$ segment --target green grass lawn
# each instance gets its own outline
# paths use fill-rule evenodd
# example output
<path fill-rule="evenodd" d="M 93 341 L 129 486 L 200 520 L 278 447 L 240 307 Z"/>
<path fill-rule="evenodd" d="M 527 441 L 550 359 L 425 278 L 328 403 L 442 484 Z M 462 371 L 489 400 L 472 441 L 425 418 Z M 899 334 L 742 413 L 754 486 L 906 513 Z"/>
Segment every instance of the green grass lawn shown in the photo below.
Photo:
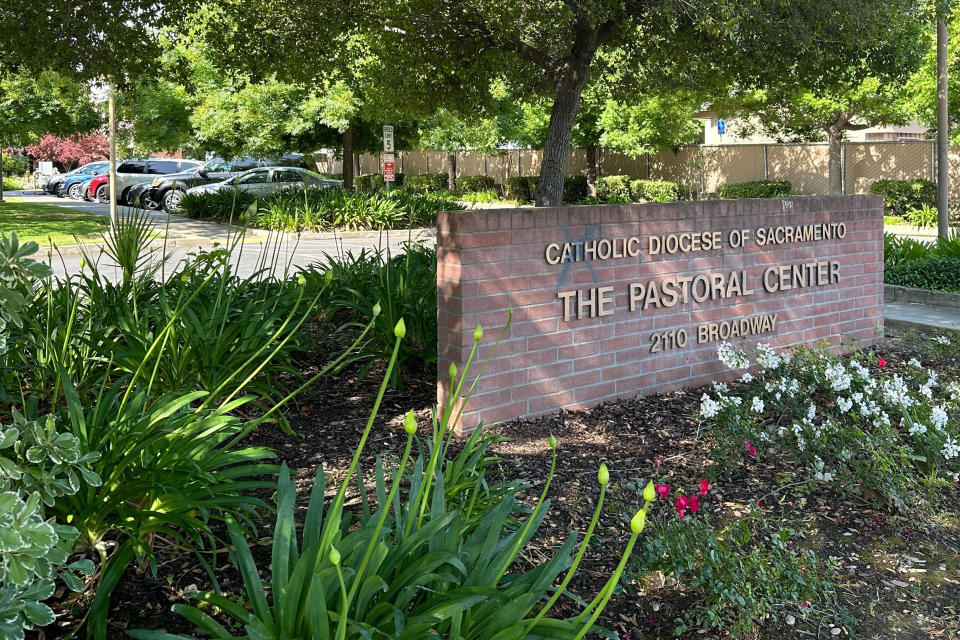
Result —
<path fill-rule="evenodd" d="M 100 216 L 77 212 L 57 206 L 29 202 L 19 198 L 5 198 L 4 202 L 0 203 L 0 232 L 7 233 L 16 232 L 21 242 L 34 241 L 44 246 L 50 241 L 58 245 L 69 245 L 96 239 L 109 228 L 108 219 Z"/>

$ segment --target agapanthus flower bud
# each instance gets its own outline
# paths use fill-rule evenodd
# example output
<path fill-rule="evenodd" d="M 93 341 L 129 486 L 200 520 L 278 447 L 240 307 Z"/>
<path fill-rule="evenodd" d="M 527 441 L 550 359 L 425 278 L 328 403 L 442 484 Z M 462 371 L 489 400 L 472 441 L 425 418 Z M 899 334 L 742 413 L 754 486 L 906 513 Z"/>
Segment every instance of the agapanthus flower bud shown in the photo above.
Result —
<path fill-rule="evenodd" d="M 649 503 L 656 499 L 656 491 L 654 483 L 650 480 L 645 487 L 642 494 L 645 501 Z"/>
<path fill-rule="evenodd" d="M 331 547 L 329 555 L 329 558 L 332 564 L 339 565 L 341 561 L 341 555 L 339 551 L 335 547 Z"/>
<path fill-rule="evenodd" d="M 551 435 L 548 438 L 548 443 L 551 450 L 556 448 L 557 444 L 557 440 L 553 434 L 549 434 Z"/>
<path fill-rule="evenodd" d="M 477 341 L 481 340 L 483 335 L 483 329 L 481 324 L 478 324 L 474 332 L 474 340 Z"/>
<path fill-rule="evenodd" d="M 394 332 L 396 337 L 401 339 L 405 337 L 406 331 L 405 323 L 402 317 L 395 326 Z"/>
<path fill-rule="evenodd" d="M 604 485 L 609 482 L 609 471 L 605 463 L 601 463 L 598 472 L 598 480 L 599 484 Z"/>
<path fill-rule="evenodd" d="M 381 306 L 379 302 L 378 302 L 373 306 L 372 311 L 374 317 L 378 316 L 381 312 Z"/>
<path fill-rule="evenodd" d="M 452 379 L 456 378 L 457 372 L 457 368 L 455 364 L 456 363 L 451 362 L 448 369 L 448 373 L 450 378 Z"/>
<path fill-rule="evenodd" d="M 631 531 L 638 534 L 645 528 L 646 508 L 642 508 L 635 514 L 630 523 Z"/>
<path fill-rule="evenodd" d="M 298 278 L 298 285 L 302 287 L 303 285 L 304 287 L 306 283 L 306 279 L 305 276 L 301 273 Z"/>
<path fill-rule="evenodd" d="M 413 410 L 410 410 L 406 415 L 404 422 L 404 430 L 410 435 L 414 435 L 417 430 L 417 422 Z"/>

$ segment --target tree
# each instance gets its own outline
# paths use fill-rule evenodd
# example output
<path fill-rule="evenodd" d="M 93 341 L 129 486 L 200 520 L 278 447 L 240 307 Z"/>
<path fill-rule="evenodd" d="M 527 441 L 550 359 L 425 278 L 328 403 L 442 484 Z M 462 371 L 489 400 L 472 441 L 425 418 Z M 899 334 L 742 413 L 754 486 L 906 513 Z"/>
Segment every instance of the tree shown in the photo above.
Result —
<path fill-rule="evenodd" d="M 100 115 L 91 101 L 89 87 L 85 84 L 69 78 L 56 72 L 47 70 L 36 74 L 26 73 L 8 73 L 0 77 L 0 144 L 14 146 L 24 146 L 37 140 L 45 134 L 68 135 L 90 131 L 101 124 Z"/>
<path fill-rule="evenodd" d="M 565 164 L 583 91 L 600 55 L 612 51 L 621 52 L 615 61 L 624 80 L 618 90 L 629 91 L 635 86 L 658 86 L 657 96 L 674 86 L 725 86 L 735 82 L 753 84 L 776 75 L 786 75 L 801 84 L 817 84 L 819 78 L 860 60 L 867 45 L 897 27 L 899 14 L 911 4 L 906 0 L 798 0 L 708 1 L 576 0 L 354 0 L 346 4 L 332 0 L 316 0 L 304 6 L 292 0 L 233 0 L 237 20 L 251 25 L 248 36 L 261 62 L 301 72 L 304 48 L 320 59 L 350 58 L 349 37 L 361 37 L 380 64 L 380 77 L 404 79 L 388 85 L 389 89 L 406 96 L 414 86 L 421 98 L 405 99 L 402 107 L 419 109 L 432 103 L 468 117 L 484 108 L 491 79 L 502 76 L 534 98 L 544 98 L 551 108 L 536 204 L 555 205 L 561 201 Z M 286 19 L 295 8 L 299 20 Z"/>
<path fill-rule="evenodd" d="M 830 193 L 839 194 L 843 191 L 841 159 L 843 139 L 848 132 L 884 125 L 906 124 L 913 114 L 903 87 L 920 63 L 925 45 L 922 38 L 923 18 L 920 14 L 903 17 L 896 30 L 864 52 L 864 57 L 842 70 L 810 77 L 812 84 L 802 85 L 785 76 L 750 90 L 739 88 L 714 103 L 714 109 L 726 115 L 739 115 L 747 120 L 746 131 L 755 126 L 778 139 L 796 141 L 826 140 L 828 144 L 828 184 Z"/>
<path fill-rule="evenodd" d="M 47 134 L 34 144 L 24 147 L 27 153 L 37 159 L 56 162 L 68 168 L 107 158 L 109 151 L 109 144 L 106 136 L 101 132 L 69 137 L 61 137 Z"/>

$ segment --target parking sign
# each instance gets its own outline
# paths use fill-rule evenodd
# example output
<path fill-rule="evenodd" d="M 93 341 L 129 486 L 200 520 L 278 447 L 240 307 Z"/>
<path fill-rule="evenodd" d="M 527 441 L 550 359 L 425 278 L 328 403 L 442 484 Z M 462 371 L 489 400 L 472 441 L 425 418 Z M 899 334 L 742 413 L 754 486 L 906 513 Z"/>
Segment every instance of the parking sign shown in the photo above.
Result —
<path fill-rule="evenodd" d="M 383 135 L 384 147 L 383 149 L 385 153 L 393 153 L 395 148 L 394 145 L 394 129 L 392 125 L 383 125 Z"/>

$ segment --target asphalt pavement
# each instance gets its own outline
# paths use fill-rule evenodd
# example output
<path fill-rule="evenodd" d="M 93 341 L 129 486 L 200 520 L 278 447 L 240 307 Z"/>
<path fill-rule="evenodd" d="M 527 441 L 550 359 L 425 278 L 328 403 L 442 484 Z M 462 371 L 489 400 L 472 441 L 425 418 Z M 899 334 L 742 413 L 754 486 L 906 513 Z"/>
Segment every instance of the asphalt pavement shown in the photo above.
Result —
<path fill-rule="evenodd" d="M 389 250 L 393 255 L 402 252 L 408 241 L 422 242 L 432 247 L 435 242 L 435 229 L 423 229 L 363 232 L 297 233 L 280 233 L 249 229 L 238 242 L 238 228 L 206 221 L 199 221 L 160 212 L 149 212 L 157 232 L 166 239 L 154 241 L 151 248 L 151 257 L 157 263 L 166 255 L 165 266 L 161 273 L 168 274 L 176 270 L 176 265 L 199 251 L 236 245 L 230 259 L 241 278 L 266 270 L 278 275 L 332 259 L 339 259 L 350 253 L 355 255 L 364 250 Z M 60 277 L 79 272 L 84 261 L 96 262 L 99 269 L 107 277 L 118 279 L 120 275 L 118 266 L 102 252 L 102 245 L 92 244 L 81 247 L 66 247 L 51 254 L 48 248 L 41 250 L 43 260 L 50 262 L 56 276 Z M 30 192 L 5 192 L 7 196 L 34 202 L 54 205 L 105 217 L 109 217 L 109 206 Z"/>

